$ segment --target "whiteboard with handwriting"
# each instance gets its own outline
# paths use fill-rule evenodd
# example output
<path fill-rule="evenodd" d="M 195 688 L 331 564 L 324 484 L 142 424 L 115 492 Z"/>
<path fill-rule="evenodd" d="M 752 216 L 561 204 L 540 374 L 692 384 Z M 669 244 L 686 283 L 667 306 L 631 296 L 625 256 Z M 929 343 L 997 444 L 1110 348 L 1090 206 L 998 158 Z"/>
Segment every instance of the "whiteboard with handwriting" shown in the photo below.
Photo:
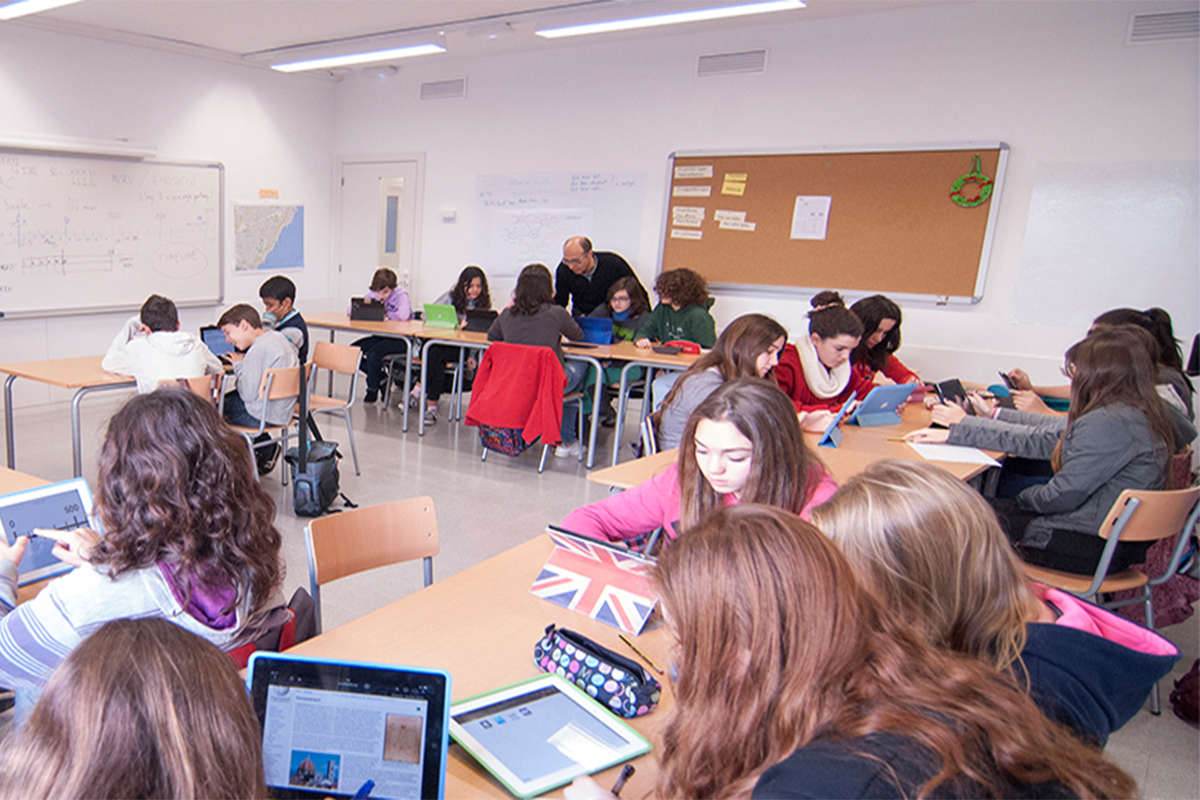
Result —
<path fill-rule="evenodd" d="M 532 173 L 490 174 L 477 176 L 474 235 L 474 251 L 477 263 L 491 276 L 516 276 L 527 263 L 542 262 L 553 272 L 561 259 L 563 242 L 573 235 L 589 236 L 597 251 L 611 251 L 623 255 L 636 268 L 639 247 L 646 175 L 639 172 L 538 172 Z"/>
<path fill-rule="evenodd" d="M 52 155 L 0 150 L 0 311 L 7 316 L 25 316 L 72 311 L 99 311 L 138 307 L 152 292 L 166 296 L 180 305 L 218 304 L 222 296 L 223 256 L 223 167 L 219 164 L 196 164 L 68 155 Z"/>

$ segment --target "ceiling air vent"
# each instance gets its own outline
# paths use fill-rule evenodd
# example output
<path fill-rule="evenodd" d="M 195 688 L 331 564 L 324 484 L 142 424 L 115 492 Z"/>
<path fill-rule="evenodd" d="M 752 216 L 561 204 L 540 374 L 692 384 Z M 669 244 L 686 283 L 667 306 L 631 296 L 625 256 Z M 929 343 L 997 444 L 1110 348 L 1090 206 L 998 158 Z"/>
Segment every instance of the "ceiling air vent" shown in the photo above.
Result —
<path fill-rule="evenodd" d="M 754 50 L 744 52 L 707 55 L 701 56 L 698 60 L 697 76 L 701 78 L 724 75 L 765 73 L 766 50 Z"/>
<path fill-rule="evenodd" d="M 1134 14 L 1131 19 L 1127 41 L 1128 44 L 1145 44 L 1165 41 L 1194 40 L 1200 37 L 1200 10 L 1169 13 Z"/>
<path fill-rule="evenodd" d="M 420 100 L 459 99 L 466 98 L 466 78 L 428 82 L 422 83 L 420 87 Z"/>

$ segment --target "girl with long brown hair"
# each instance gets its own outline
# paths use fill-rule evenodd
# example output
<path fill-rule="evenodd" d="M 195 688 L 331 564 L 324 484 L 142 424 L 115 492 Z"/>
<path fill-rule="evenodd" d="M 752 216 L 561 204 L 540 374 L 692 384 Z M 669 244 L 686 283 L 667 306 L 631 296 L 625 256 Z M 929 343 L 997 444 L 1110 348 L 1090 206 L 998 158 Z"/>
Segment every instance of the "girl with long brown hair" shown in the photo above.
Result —
<path fill-rule="evenodd" d="M 102 623 L 118 618 L 161 617 L 229 651 L 283 622 L 287 614 L 280 588 L 283 578 L 280 535 L 274 526 L 275 503 L 259 483 L 244 440 L 223 421 L 211 405 L 189 391 L 167 388 L 133 398 L 111 418 L 100 455 L 96 511 L 105 535 L 86 529 L 38 532 L 60 541 L 54 553 L 77 569 L 53 581 L 33 599 L 16 607 L 17 568 L 29 540 L 21 536 L 12 547 L 0 541 L 0 683 L 18 690 L 40 688 L 65 656 Z"/>
<path fill-rule="evenodd" d="M 1051 718 L 1063 722 L 1088 742 L 1099 745 L 1139 711 L 1155 682 L 1163 677 L 1179 658 L 1179 649 L 1160 635 L 1062 591 L 1027 582 L 1019 561 L 988 503 L 965 483 L 931 463 L 889 460 L 876 462 L 849 479 L 828 502 L 812 510 L 812 521 L 837 544 L 854 568 L 859 581 L 916 630 L 928 644 L 976 658 L 1012 675 Z"/>
<path fill-rule="evenodd" d="M 731 322 L 721 333 L 712 349 L 698 359 L 678 378 L 660 406 L 661 420 L 657 432 L 659 446 L 664 449 L 679 447 L 690 413 L 723 382 L 739 377 L 766 378 L 778 363 L 779 355 L 787 340 L 787 331 L 775 320 L 765 315 L 755 313 L 741 316 Z M 823 430 L 829 420 L 828 415 L 814 415 L 813 430 Z"/>
<path fill-rule="evenodd" d="M 0 769 L 0 798 L 265 798 L 260 725 L 232 660 L 210 643 L 160 618 L 114 620 L 105 624 L 72 652 L 55 672 L 27 724 L 7 746 Z"/>
<path fill-rule="evenodd" d="M 1002 451 L 1024 458 L 1050 460 L 1054 474 L 1047 483 L 1027 487 L 1014 498 L 991 499 L 1004 528 L 1025 562 L 1081 574 L 1093 573 L 1106 543 L 1098 535 L 1100 526 L 1122 489 L 1161 489 L 1167 486 L 1169 457 L 1174 447 L 1174 434 L 1163 401 L 1155 391 L 1155 369 L 1137 334 L 1122 327 L 1099 330 L 1068 349 L 1064 371 L 1071 378 L 1071 406 L 1067 418 L 997 408 L 995 418 L 968 416 L 958 406 L 935 405 L 932 420 L 949 428 L 917 430 L 908 436 L 918 442 L 945 442 Z M 1118 543 L 1110 570 L 1119 571 L 1143 560 L 1149 543 Z"/>
<path fill-rule="evenodd" d="M 664 798 L 811 797 L 1129 797 L 1137 788 L 1128 775 L 1043 716 L 1031 700 L 1008 679 L 979 661 L 954 656 L 927 646 L 859 583 L 846 559 L 820 531 L 791 514 L 775 508 L 745 505 L 721 510 L 697 526 L 659 558 L 654 579 L 670 632 L 674 635 L 674 709 L 662 728 L 657 796 Z"/>
<path fill-rule="evenodd" d="M 756 378 L 736 378 L 724 383 L 701 403 L 689 417 L 682 437 L 677 464 L 631 489 L 575 510 L 561 522 L 566 529 L 598 539 L 629 540 L 662 527 L 670 539 L 692 527 L 723 506 L 743 502 L 764 503 L 801 515 L 833 494 L 836 484 L 804 440 L 796 414 L 787 397 L 768 381 Z"/>

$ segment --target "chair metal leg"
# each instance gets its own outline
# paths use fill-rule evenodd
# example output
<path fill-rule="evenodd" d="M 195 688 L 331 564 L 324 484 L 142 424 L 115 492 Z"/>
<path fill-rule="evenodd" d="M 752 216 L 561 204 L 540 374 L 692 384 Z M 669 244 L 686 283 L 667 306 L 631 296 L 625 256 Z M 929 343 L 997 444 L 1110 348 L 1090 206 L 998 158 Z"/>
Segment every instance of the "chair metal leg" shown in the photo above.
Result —
<path fill-rule="evenodd" d="M 1153 605 L 1151 587 L 1148 585 L 1143 586 L 1144 598 L 1144 610 L 1146 627 L 1153 632 L 1155 628 Z M 1151 692 L 1150 703 L 1150 711 L 1152 715 L 1157 716 L 1161 715 L 1161 703 L 1159 682 L 1156 681 Z"/>
<path fill-rule="evenodd" d="M 357 454 L 355 441 L 351 424 L 350 416 L 347 409 L 343 409 L 342 412 L 346 423 L 350 447 L 355 468 L 356 476 L 361 474 Z"/>
<path fill-rule="evenodd" d="M 485 446 L 482 453 L 481 460 L 485 462 L 489 451 L 487 447 Z"/>
<path fill-rule="evenodd" d="M 428 556 L 423 559 L 424 569 L 424 585 L 427 587 L 431 585 L 433 581 L 432 558 Z"/>
<path fill-rule="evenodd" d="M 541 458 L 538 470 L 539 474 L 543 472 L 545 465 L 550 446 L 549 444 L 544 444 L 543 447 Z"/>

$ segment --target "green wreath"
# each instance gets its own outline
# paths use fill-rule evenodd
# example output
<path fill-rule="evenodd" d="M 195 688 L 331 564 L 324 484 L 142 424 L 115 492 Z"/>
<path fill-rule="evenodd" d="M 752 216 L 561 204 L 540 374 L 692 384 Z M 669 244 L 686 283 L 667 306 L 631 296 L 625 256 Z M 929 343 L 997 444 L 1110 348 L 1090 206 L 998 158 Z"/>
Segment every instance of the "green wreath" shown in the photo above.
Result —
<path fill-rule="evenodd" d="M 982 172 L 980 157 L 977 153 L 974 157 L 974 165 L 970 172 L 958 178 L 953 184 L 950 199 L 960 207 L 973 208 L 981 205 L 989 199 L 993 190 L 993 179 Z M 975 184 L 979 187 L 978 195 L 973 198 L 967 198 L 961 191 L 968 183 Z"/>

